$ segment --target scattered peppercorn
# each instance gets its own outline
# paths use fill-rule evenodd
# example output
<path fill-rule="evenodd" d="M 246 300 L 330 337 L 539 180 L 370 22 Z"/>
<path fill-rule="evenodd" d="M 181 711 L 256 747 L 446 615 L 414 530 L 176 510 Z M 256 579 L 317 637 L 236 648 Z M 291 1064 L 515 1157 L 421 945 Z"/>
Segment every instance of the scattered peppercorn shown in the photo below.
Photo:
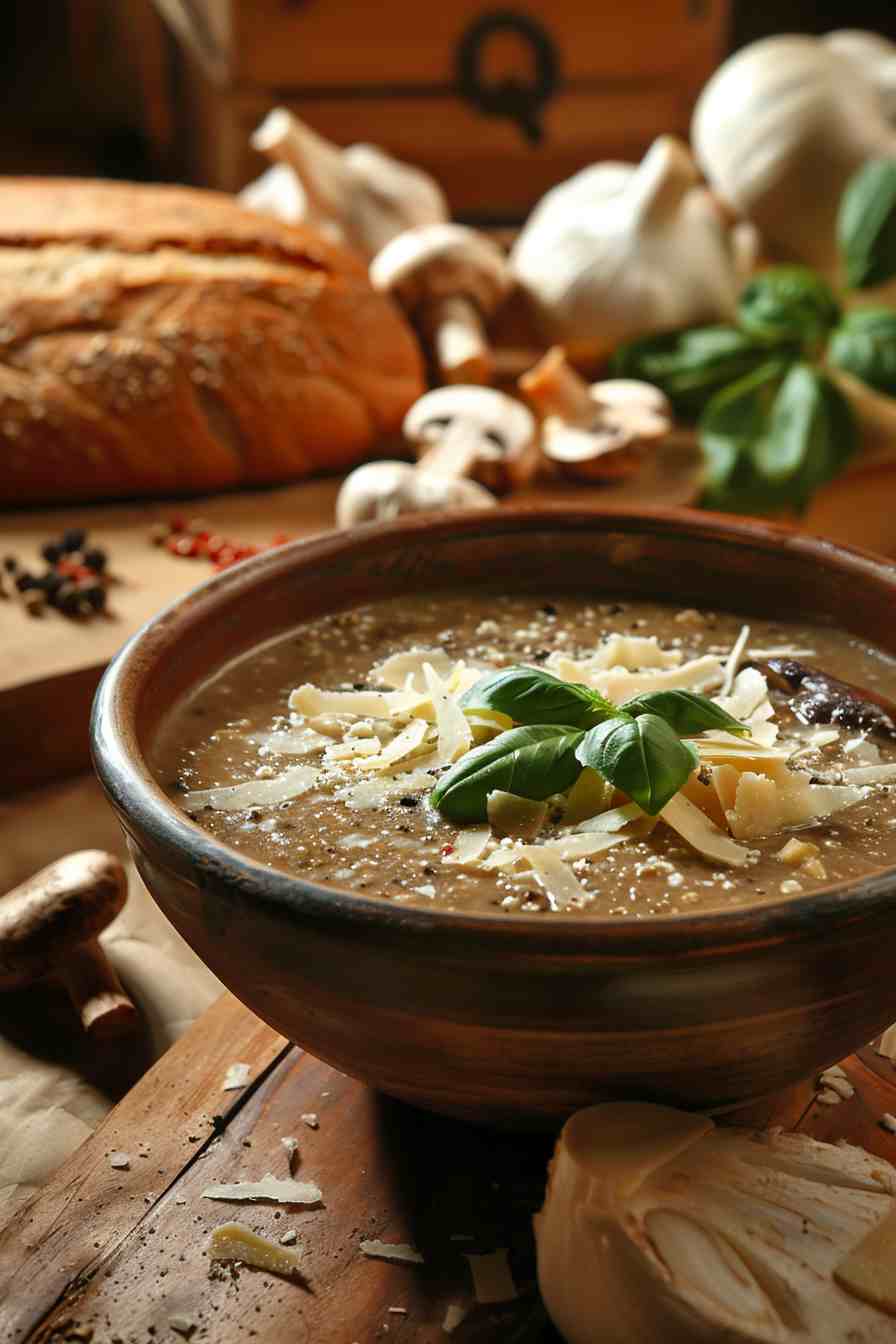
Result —
<path fill-rule="evenodd" d="M 87 616 L 105 609 L 107 600 L 106 585 L 107 553 L 97 546 L 85 550 L 86 530 L 79 528 L 65 530 L 61 537 L 48 540 L 39 549 L 47 567 L 40 575 L 23 568 L 16 557 L 9 555 L 3 558 L 3 572 L 10 577 L 26 610 L 32 615 L 41 615 L 49 604 L 67 616 Z"/>
<path fill-rule="evenodd" d="M 55 565 L 64 553 L 64 548 L 59 542 L 47 542 L 41 549 L 41 555 L 50 565 Z"/>
<path fill-rule="evenodd" d="M 86 532 L 82 529 L 68 529 L 63 534 L 60 543 L 61 547 L 64 552 L 69 552 L 80 551 L 83 547 L 86 537 Z"/>
<path fill-rule="evenodd" d="M 98 575 L 105 573 L 107 563 L 107 554 L 103 549 L 94 547 L 84 551 L 82 556 L 84 565 Z"/>
<path fill-rule="evenodd" d="M 214 569 L 218 572 L 264 551 L 287 543 L 291 538 L 283 533 L 276 534 L 269 543 L 261 545 L 238 542 L 213 532 L 209 523 L 202 518 L 186 519 L 181 515 L 175 515 L 166 523 L 153 524 L 148 537 L 151 544 L 164 547 L 171 554 L 180 558 L 202 558 L 212 561 Z"/>

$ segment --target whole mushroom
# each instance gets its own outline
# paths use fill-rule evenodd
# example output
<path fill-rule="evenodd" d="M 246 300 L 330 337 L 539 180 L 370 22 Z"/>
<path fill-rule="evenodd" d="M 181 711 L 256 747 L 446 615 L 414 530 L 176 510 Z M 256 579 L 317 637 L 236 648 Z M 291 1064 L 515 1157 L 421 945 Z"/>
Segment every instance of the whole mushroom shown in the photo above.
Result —
<path fill-rule="evenodd" d="M 369 274 L 375 288 L 392 294 L 421 329 L 430 346 L 439 383 L 485 384 L 492 380 L 494 364 L 484 324 L 512 289 L 512 275 L 501 247 L 482 233 L 458 224 L 442 223 L 409 229 L 395 237 L 373 258 Z"/>
<path fill-rule="evenodd" d="M 458 386 L 438 389 L 425 395 L 409 410 L 404 423 L 404 434 L 424 451 L 416 465 L 391 460 L 368 463 L 352 472 L 344 482 L 337 501 L 336 516 L 338 526 L 350 527 L 362 522 L 387 520 L 404 513 L 495 506 L 495 495 L 471 477 L 476 474 L 490 482 L 495 489 L 505 489 L 528 472 L 536 433 L 533 417 L 523 404 L 490 388 Z"/>
<path fill-rule="evenodd" d="M 137 1024 L 137 1013 L 100 946 L 98 936 L 124 906 L 127 893 L 126 875 L 120 862 L 110 854 L 95 849 L 73 853 L 54 862 L 0 898 L 0 992 L 22 988 L 50 975 L 62 980 L 85 1030 L 97 1039 L 106 1039 L 132 1031 Z"/>
<path fill-rule="evenodd" d="M 663 393 L 651 384 L 629 379 L 612 379 L 588 385 L 569 364 L 561 347 L 554 347 L 518 382 L 522 392 L 543 417 L 541 451 L 548 463 L 562 475 L 589 481 L 612 481 L 633 475 L 640 467 L 647 446 L 669 435 L 672 427 L 672 407 Z"/>
<path fill-rule="evenodd" d="M 252 147 L 273 160 L 275 165 L 240 194 L 247 205 L 295 222 L 307 222 L 370 259 L 392 238 L 407 228 L 447 220 L 449 211 L 442 190 L 428 174 L 365 143 L 340 149 L 284 108 L 273 108 L 252 136 Z"/>

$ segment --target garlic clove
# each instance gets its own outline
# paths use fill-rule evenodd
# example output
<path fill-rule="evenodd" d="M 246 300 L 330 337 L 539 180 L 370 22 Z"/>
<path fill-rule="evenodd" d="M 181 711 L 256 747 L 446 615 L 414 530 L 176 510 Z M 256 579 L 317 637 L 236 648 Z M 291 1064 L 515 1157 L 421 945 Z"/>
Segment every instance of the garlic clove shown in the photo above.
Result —
<path fill-rule="evenodd" d="M 823 1144 L 799 1135 L 716 1128 L 710 1119 L 647 1104 L 612 1103 L 576 1113 L 561 1132 L 550 1168 L 544 1208 L 535 1217 L 539 1286 L 549 1313 L 570 1344 L 715 1344 L 723 1338 L 737 1344 L 841 1344 L 860 1339 L 877 1344 L 894 1339 L 889 1285 L 896 1281 L 896 1228 L 893 1223 L 896 1171 L 887 1163 L 849 1146 Z M 885 1310 L 862 1298 L 877 1295 Z"/>

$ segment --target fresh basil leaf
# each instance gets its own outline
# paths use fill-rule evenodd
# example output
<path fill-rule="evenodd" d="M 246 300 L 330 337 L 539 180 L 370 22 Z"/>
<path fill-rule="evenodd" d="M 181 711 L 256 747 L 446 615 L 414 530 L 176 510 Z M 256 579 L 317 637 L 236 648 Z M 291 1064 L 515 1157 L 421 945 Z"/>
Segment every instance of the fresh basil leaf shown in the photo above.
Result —
<path fill-rule="evenodd" d="M 840 310 L 833 291 L 819 275 L 807 267 L 793 265 L 774 267 L 760 273 L 747 284 L 741 293 L 738 306 L 738 316 L 743 331 L 763 342 L 794 341 L 813 354 L 817 351 L 840 318 Z"/>
<path fill-rule="evenodd" d="M 760 367 L 717 394 L 708 405 L 699 423 L 699 436 L 705 464 L 707 486 L 717 489 L 727 484 L 741 461 L 764 430 L 770 405 L 787 366 L 776 360 L 767 361 Z"/>
<path fill-rule="evenodd" d="M 487 818 L 487 795 L 495 789 L 535 800 L 542 800 L 571 786 L 582 769 L 575 753 L 584 731 L 567 725 L 530 725 L 511 729 L 465 755 L 440 779 L 430 795 L 430 801 L 443 815 L 459 822 L 483 821 Z"/>
<path fill-rule="evenodd" d="M 706 696 L 686 690 L 672 689 L 642 694 L 626 702 L 621 708 L 627 714 L 633 717 L 651 713 L 664 720 L 677 735 L 686 737 L 709 730 L 726 731 L 740 737 L 751 736 L 751 730 Z"/>
<path fill-rule="evenodd" d="M 723 511 L 765 513 L 804 511 L 815 490 L 838 473 L 857 447 L 857 431 L 850 407 L 841 393 L 825 374 L 807 365 L 794 365 L 779 387 L 772 364 L 714 398 L 700 422 L 700 439 L 707 467 L 701 505 Z"/>
<path fill-rule="evenodd" d="M 866 162 L 848 183 L 841 199 L 837 224 L 838 241 L 848 284 L 854 288 L 864 288 L 883 283 L 896 275 L 896 159 L 877 159 Z"/>
<path fill-rule="evenodd" d="M 612 376 L 640 379 L 658 386 L 670 399 L 678 415 L 686 419 L 696 418 L 715 394 L 751 372 L 769 359 L 769 344 L 734 327 L 715 326 L 650 336 L 621 346 L 611 359 Z M 784 343 L 779 354 L 785 359 L 798 357 L 799 345 Z"/>
<path fill-rule="evenodd" d="M 572 726 L 589 727 L 616 712 L 613 704 L 584 685 L 566 682 L 543 670 L 524 666 L 512 666 L 484 676 L 460 698 L 462 708 L 486 708 L 500 711 L 520 724 L 562 724 Z"/>
<path fill-rule="evenodd" d="M 667 723 L 655 714 L 645 713 L 636 718 L 618 717 L 598 725 L 585 734 L 575 753 L 580 762 L 596 771 L 635 801 L 648 815 L 656 815 L 680 789 L 698 764 L 697 752 L 691 743 L 681 740 Z"/>
<path fill-rule="evenodd" d="M 832 336 L 828 349 L 828 358 L 831 363 L 845 370 L 884 394 L 896 396 L 896 311 L 884 308 L 857 309 L 847 314 Z"/>

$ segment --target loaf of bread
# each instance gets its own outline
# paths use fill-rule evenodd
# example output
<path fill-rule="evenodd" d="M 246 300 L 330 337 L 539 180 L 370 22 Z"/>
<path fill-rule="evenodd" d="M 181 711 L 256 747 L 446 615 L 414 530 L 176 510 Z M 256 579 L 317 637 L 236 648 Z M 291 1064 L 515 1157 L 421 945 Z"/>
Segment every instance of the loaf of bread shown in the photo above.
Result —
<path fill-rule="evenodd" d="M 0 179 L 0 504 L 191 492 L 295 479 L 312 472 L 344 468 L 374 451 L 381 439 L 399 429 L 405 411 L 423 390 L 421 359 L 413 334 L 392 302 L 370 288 L 364 263 L 305 228 L 289 226 L 247 211 L 222 194 L 185 188 L 74 180 Z"/>

